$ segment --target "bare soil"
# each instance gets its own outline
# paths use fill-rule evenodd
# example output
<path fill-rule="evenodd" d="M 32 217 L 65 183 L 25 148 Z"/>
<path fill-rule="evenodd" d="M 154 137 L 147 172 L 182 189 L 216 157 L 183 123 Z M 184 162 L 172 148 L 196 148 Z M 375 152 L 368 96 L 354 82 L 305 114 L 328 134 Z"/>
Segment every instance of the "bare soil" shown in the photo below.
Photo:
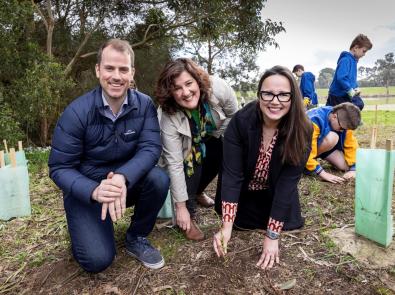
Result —
<path fill-rule="evenodd" d="M 160 249 L 166 260 L 166 266 L 159 270 L 148 270 L 126 254 L 123 241 L 128 224 L 128 216 L 115 225 L 118 250 L 118 254 L 111 267 L 99 274 L 89 274 L 81 270 L 72 257 L 60 192 L 47 177 L 47 170 L 42 171 L 31 176 L 32 216 L 0 223 L 0 294 L 304 294 L 394 294 L 395 278 L 395 266 L 372 269 L 357 261 L 351 256 L 341 253 L 326 234 L 331 229 L 352 226 L 354 222 L 354 180 L 338 185 L 321 182 L 315 177 L 303 177 L 299 187 L 305 226 L 300 230 L 283 233 L 280 246 L 281 256 L 281 263 L 269 271 L 263 271 L 255 267 L 262 247 L 263 233 L 258 231 L 234 231 L 226 258 L 217 259 L 212 248 L 212 237 L 219 227 L 219 220 L 212 209 L 199 208 L 200 218 L 199 222 L 207 237 L 203 242 L 186 241 L 178 230 L 164 226 L 166 220 L 159 220 L 149 239 Z M 386 137 L 394 140 L 395 126 L 381 128 L 379 134 L 378 147 L 384 148 Z M 362 126 L 358 136 L 361 146 L 368 146 L 370 138 L 370 128 Z M 215 195 L 214 181 L 207 190 L 208 194 Z"/>

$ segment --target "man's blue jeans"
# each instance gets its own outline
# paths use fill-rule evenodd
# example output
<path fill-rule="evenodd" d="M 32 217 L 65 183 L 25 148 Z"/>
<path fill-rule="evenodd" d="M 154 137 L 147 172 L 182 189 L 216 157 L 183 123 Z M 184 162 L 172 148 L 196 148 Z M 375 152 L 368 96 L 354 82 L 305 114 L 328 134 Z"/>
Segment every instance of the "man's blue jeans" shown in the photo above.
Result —
<path fill-rule="evenodd" d="M 73 256 L 85 271 L 96 273 L 102 271 L 110 265 L 115 257 L 116 251 L 113 224 L 108 214 L 104 221 L 101 220 L 101 212 L 102 204 L 95 202 L 88 204 L 82 202 L 72 196 L 68 196 L 64 201 L 64 205 L 72 246 Z M 127 192 L 127 206 L 135 205 L 134 214 L 131 225 L 127 231 L 126 238 L 127 241 L 136 236 L 142 236 L 146 237 L 152 230 L 156 221 L 157 215 L 166 198 L 169 186 L 169 179 L 166 173 L 160 167 L 155 167 L 131 189 Z"/>

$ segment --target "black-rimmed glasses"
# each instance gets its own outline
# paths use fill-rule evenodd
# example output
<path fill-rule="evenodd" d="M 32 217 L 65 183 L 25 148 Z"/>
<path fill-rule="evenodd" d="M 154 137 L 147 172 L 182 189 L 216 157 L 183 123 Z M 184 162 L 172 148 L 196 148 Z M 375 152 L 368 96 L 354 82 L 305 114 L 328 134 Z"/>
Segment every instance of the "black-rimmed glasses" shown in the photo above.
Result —
<path fill-rule="evenodd" d="M 268 91 L 260 91 L 259 94 L 260 99 L 266 102 L 270 102 L 274 100 L 275 97 L 277 97 L 278 101 L 282 102 L 286 102 L 290 101 L 292 97 L 292 93 L 288 92 L 283 92 L 276 94 L 273 93 Z"/>

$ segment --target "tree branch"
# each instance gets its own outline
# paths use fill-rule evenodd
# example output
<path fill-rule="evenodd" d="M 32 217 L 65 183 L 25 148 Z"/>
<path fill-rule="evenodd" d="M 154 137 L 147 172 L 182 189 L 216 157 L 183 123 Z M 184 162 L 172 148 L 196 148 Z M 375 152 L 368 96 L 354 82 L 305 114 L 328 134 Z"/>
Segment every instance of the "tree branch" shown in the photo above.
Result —
<path fill-rule="evenodd" d="M 41 10 L 36 4 L 34 1 L 35 0 L 31 0 L 31 2 L 33 6 L 38 13 L 41 17 L 45 26 L 45 27 L 48 32 L 48 25 L 46 17 L 44 15 Z"/>
<path fill-rule="evenodd" d="M 92 35 L 98 28 L 101 23 L 107 15 L 108 12 L 112 11 L 112 9 L 116 4 L 119 1 L 115 1 L 109 8 L 97 21 L 91 30 L 87 33 L 86 33 L 84 38 L 77 50 L 72 59 L 66 67 L 65 71 L 65 75 L 68 76 L 70 75 L 71 71 L 82 51 Z"/>
<path fill-rule="evenodd" d="M 52 44 L 53 34 L 55 23 L 52 12 L 52 9 L 51 0 L 47 0 L 47 11 L 48 15 L 47 28 L 47 39 L 46 41 L 47 53 L 50 58 L 52 58 Z"/>
<path fill-rule="evenodd" d="M 152 40 L 152 35 L 150 35 L 147 39 L 147 36 L 151 28 L 155 26 L 159 26 L 156 24 L 150 24 L 146 30 L 144 34 L 144 36 L 142 40 L 138 42 L 131 45 L 133 49 L 134 48 L 135 48 L 143 45 L 149 41 L 150 40 Z"/>

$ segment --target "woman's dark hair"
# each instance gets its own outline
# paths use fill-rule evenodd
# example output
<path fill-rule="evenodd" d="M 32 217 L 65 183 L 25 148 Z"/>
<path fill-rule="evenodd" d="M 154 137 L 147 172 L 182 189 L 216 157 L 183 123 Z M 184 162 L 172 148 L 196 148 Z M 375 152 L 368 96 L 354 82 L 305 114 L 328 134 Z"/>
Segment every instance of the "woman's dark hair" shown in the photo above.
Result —
<path fill-rule="evenodd" d="M 288 113 L 282 118 L 278 127 L 279 131 L 279 138 L 283 143 L 281 151 L 283 163 L 288 163 L 294 165 L 299 165 L 305 161 L 307 152 L 311 145 L 312 125 L 305 112 L 301 93 L 297 83 L 291 72 L 287 68 L 280 66 L 274 66 L 274 67 L 265 71 L 259 82 L 258 86 L 257 95 L 259 100 L 261 88 L 264 81 L 267 78 L 274 75 L 280 75 L 286 77 L 290 83 L 292 96 L 291 99 L 291 105 Z"/>
<path fill-rule="evenodd" d="M 208 73 L 205 71 L 189 58 L 179 58 L 175 60 L 168 62 L 160 74 L 157 83 L 155 91 L 155 96 L 160 106 L 162 107 L 163 111 L 169 114 L 173 114 L 180 108 L 176 102 L 171 92 L 172 92 L 174 85 L 174 81 L 181 73 L 185 71 L 189 73 L 197 82 L 199 86 L 200 90 L 200 99 L 203 101 L 207 100 L 211 92 L 211 85 Z"/>

